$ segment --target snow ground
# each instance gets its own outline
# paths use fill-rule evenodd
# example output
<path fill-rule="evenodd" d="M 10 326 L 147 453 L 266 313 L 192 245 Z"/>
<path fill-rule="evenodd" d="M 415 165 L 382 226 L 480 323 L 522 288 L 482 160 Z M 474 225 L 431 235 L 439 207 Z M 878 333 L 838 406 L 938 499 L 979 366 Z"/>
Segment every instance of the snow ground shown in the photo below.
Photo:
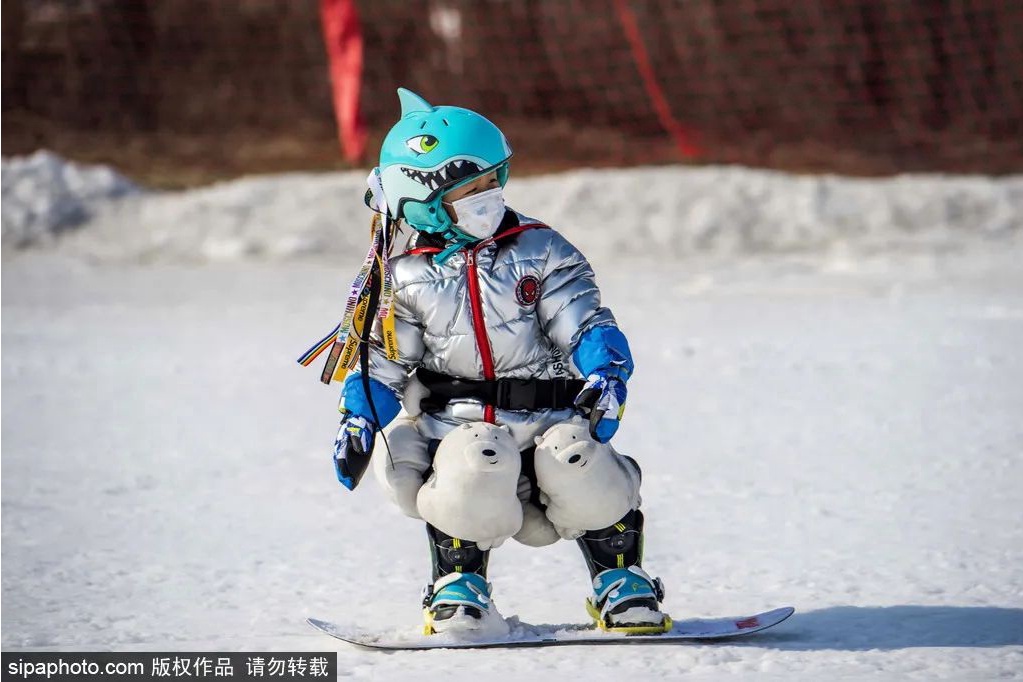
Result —
<path fill-rule="evenodd" d="M 638 365 L 618 446 L 645 466 L 646 566 L 666 581 L 668 609 L 677 617 L 736 615 L 791 603 L 798 614 L 770 633 L 726 644 L 384 654 L 358 650 L 317 634 L 302 623 L 306 616 L 362 623 L 369 628 L 417 627 L 428 562 L 423 529 L 386 504 L 372 480 L 349 494 L 333 478 L 328 449 L 335 430 L 335 393 L 293 360 L 334 321 L 351 269 L 304 263 L 236 263 L 211 266 L 94 264 L 59 253 L 25 252 L 3 260 L 2 646 L 6 650 L 339 650 L 340 677 L 360 679 L 722 679 L 991 679 L 1020 677 L 1023 666 L 1023 276 L 1018 237 L 951 251 L 925 249 L 863 257 L 754 258 L 722 261 L 614 262 L 595 257 L 604 294 L 632 339 Z M 581 621 L 588 580 L 574 545 L 565 542 L 539 551 L 511 543 L 495 552 L 490 571 L 501 611 L 535 623 Z"/>

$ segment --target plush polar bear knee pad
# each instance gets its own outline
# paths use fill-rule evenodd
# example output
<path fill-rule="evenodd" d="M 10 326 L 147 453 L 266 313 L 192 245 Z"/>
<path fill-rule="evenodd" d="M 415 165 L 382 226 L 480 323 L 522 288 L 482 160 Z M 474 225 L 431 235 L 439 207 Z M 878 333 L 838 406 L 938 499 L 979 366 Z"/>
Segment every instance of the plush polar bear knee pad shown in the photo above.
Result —
<path fill-rule="evenodd" d="M 553 426 L 536 439 L 535 464 L 538 484 L 541 490 L 541 501 L 547 505 L 546 515 L 562 538 L 575 539 L 588 530 L 602 529 L 612 525 L 640 504 L 640 472 L 631 460 L 616 453 L 610 445 L 599 443 L 591 438 L 587 423 L 579 418 Z"/>
<path fill-rule="evenodd" d="M 384 438 L 377 438 L 372 459 L 375 476 L 391 500 L 398 505 L 404 514 L 413 518 L 420 518 L 416 501 L 418 493 L 423 484 L 424 476 L 430 465 L 430 458 L 428 452 L 428 440 L 420 434 L 413 419 L 405 417 L 396 420 L 383 433 L 390 450 L 390 456 L 384 444 Z"/>
<path fill-rule="evenodd" d="M 460 425 L 441 440 L 433 460 L 434 472 L 418 492 L 417 507 L 420 517 L 447 535 L 473 542 L 482 550 L 498 546 L 521 529 L 523 521 L 523 508 L 517 494 L 521 465 L 521 455 L 509 429 L 482 422 Z"/>

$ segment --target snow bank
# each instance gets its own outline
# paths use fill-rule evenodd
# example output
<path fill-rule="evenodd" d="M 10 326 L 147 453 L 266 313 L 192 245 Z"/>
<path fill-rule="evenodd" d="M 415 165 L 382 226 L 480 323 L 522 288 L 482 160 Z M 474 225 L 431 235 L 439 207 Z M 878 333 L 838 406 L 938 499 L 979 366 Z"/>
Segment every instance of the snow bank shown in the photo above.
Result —
<path fill-rule="evenodd" d="M 1023 229 L 1023 177 L 1000 178 L 928 175 L 909 175 L 880 179 L 858 179 L 835 176 L 802 176 L 736 167 L 683 168 L 675 167 L 611 171 L 580 171 L 557 178 L 556 191 L 546 191 L 542 180 L 510 190 L 510 196 L 526 199 L 573 238 L 598 244 L 601 254 L 681 256 L 703 253 L 726 255 L 816 250 L 844 246 L 873 249 L 903 246 L 907 242 L 931 242 L 957 236 L 1000 236 Z"/>
<path fill-rule="evenodd" d="M 2 164 L 2 241 L 4 246 L 25 247 L 48 239 L 54 235 L 87 222 L 93 215 L 96 206 L 107 201 L 138 192 L 136 185 L 107 166 L 88 166 L 71 163 L 50 152 L 40 151 L 28 157 L 3 158 Z"/>
<path fill-rule="evenodd" d="M 635 169 L 583 170 L 554 175 L 513 179 L 506 190 L 509 204 L 558 228 L 596 260 L 656 254 L 661 258 L 832 250 L 872 251 L 915 247 L 940 248 L 961 240 L 1013 238 L 1023 231 L 1023 177 L 909 175 L 880 179 L 856 179 L 833 176 L 804 176 L 735 167 L 652 167 Z M 55 232 L 87 220 L 90 225 L 61 240 L 60 249 L 103 261 L 211 261 L 253 259 L 360 259 L 366 247 L 369 213 L 362 203 L 365 172 L 251 177 L 180 193 L 131 193 L 132 186 L 107 168 L 84 169 L 42 152 L 28 159 L 4 161 L 4 242 L 24 246 L 34 244 L 33 234 Z M 16 199 L 8 217 L 9 194 Z M 128 196 L 116 202 L 103 199 Z"/>

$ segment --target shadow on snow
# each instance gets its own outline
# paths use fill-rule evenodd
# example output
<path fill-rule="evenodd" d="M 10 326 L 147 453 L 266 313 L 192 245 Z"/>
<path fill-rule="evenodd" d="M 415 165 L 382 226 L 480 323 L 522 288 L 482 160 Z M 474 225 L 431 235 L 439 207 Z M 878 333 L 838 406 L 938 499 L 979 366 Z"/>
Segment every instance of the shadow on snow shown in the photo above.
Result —
<path fill-rule="evenodd" d="M 1023 644 L 1023 609 L 988 607 L 924 606 L 904 605 L 887 607 L 834 607 L 803 613 L 798 612 L 775 630 L 751 636 L 746 640 L 735 640 L 736 644 L 784 650 L 843 650 L 850 651 L 883 650 L 924 647 L 992 647 Z"/>

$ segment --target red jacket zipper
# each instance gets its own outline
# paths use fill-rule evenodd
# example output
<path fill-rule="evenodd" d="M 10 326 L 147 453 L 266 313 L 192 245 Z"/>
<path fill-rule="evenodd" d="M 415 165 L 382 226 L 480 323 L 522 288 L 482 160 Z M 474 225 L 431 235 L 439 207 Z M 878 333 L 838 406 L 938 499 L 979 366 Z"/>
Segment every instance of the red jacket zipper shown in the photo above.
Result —
<path fill-rule="evenodd" d="M 491 241 L 487 240 L 466 251 L 467 279 L 473 322 L 474 332 L 483 367 L 484 378 L 490 382 L 496 378 L 491 347 L 483 315 L 482 303 L 478 278 L 477 257 L 478 250 Z M 489 423 L 495 423 L 495 407 L 491 404 L 486 404 L 484 410 L 484 420 Z"/>
<path fill-rule="evenodd" d="M 477 254 L 481 249 L 497 240 L 510 236 L 535 227 L 545 227 L 540 223 L 529 223 L 514 228 L 479 243 L 471 249 L 466 248 L 467 277 L 474 332 L 483 367 L 484 378 L 489 381 L 493 381 L 496 377 L 491 346 L 487 332 L 484 318 L 479 284 L 477 262 Z M 484 408 L 484 420 L 489 423 L 496 423 L 495 406 L 487 403 Z"/>

